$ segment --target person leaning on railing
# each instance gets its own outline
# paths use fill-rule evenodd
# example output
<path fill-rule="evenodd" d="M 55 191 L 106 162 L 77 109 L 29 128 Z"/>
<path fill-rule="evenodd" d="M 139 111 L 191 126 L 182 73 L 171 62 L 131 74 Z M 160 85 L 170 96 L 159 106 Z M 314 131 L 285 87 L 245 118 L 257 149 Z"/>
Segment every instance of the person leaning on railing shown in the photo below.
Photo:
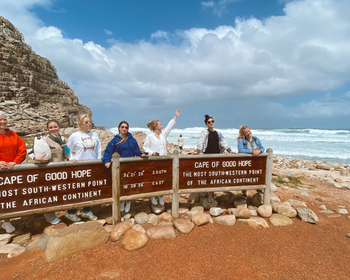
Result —
<path fill-rule="evenodd" d="M 146 137 L 144 143 L 143 148 L 146 153 L 150 156 L 159 156 L 166 155 L 166 139 L 175 125 L 176 124 L 176 120 L 180 114 L 180 110 L 175 110 L 175 116 L 172 118 L 164 129 L 163 128 L 159 120 L 153 120 L 146 125 L 152 131 Z M 160 207 L 159 206 L 156 197 L 151 197 L 151 207 L 153 211 L 159 213 L 165 210 L 164 204 L 164 200 L 163 196 L 158 196 Z"/>
<path fill-rule="evenodd" d="M 112 154 L 117 152 L 121 157 L 147 156 L 141 152 L 141 151 L 136 140 L 129 131 L 129 124 L 125 121 L 121 121 L 118 126 L 119 134 L 115 135 L 115 136 L 107 145 L 102 161 L 105 165 L 106 168 L 110 168 L 111 164 Z M 127 213 L 130 211 L 131 201 L 123 201 L 120 208 L 121 212 L 125 212 Z"/>
<path fill-rule="evenodd" d="M 84 160 L 101 159 L 101 144 L 100 140 L 98 136 L 95 132 L 90 131 L 92 124 L 92 122 L 88 114 L 83 114 L 78 117 L 78 122 L 80 130 L 72 134 L 67 141 L 67 145 L 71 152 L 70 155 L 70 160 Z M 94 215 L 91 210 L 91 207 L 84 207 L 80 217 L 92 220 L 97 220 L 97 216 Z M 81 220 L 76 214 L 76 209 L 71 209 L 66 212 L 65 216 L 69 221 L 77 222 Z M 73 156 L 73 149 L 76 152 Z"/>
<path fill-rule="evenodd" d="M 20 164 L 25 160 L 27 151 L 26 150 L 25 141 L 14 132 L 7 128 L 8 122 L 7 116 L 5 112 L 0 111 L 0 169 L 12 169 L 16 164 Z M 7 233 L 12 233 L 15 229 L 8 219 L 2 223 L 1 227 L 6 230 Z"/>
<path fill-rule="evenodd" d="M 238 141 L 238 152 L 241 153 L 246 153 L 251 154 L 254 156 L 258 156 L 263 153 L 264 153 L 265 150 L 261 143 L 261 142 L 258 137 L 252 135 L 250 128 L 247 126 L 242 126 L 239 131 L 239 135 L 237 139 Z M 247 198 L 247 191 L 243 189 L 242 194 L 243 192 L 242 202 L 246 202 Z M 264 191 L 260 188 L 257 192 L 261 193 Z"/>
<path fill-rule="evenodd" d="M 60 123 L 56 120 L 52 119 L 47 122 L 48 135 L 43 137 L 43 138 L 51 148 L 51 158 L 47 160 L 47 155 L 45 154 L 40 155 L 36 155 L 29 153 L 29 157 L 36 161 L 41 163 L 56 162 L 66 161 L 69 159 L 70 151 L 66 144 L 66 140 L 63 135 L 60 134 Z M 48 213 L 44 214 L 46 221 L 52 224 L 57 224 L 62 220 L 58 219 L 53 211 L 52 213 Z M 34 146 L 33 149 L 34 151 Z"/>

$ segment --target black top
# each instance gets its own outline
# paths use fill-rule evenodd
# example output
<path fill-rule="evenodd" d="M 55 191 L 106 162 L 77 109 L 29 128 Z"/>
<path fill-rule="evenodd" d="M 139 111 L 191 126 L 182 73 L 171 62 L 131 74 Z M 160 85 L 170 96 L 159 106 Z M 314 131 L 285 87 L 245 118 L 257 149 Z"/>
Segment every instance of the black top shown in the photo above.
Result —
<path fill-rule="evenodd" d="M 220 152 L 219 141 L 219 137 L 217 132 L 215 130 L 213 131 L 207 130 L 209 131 L 208 140 L 208 144 L 204 153 L 205 154 L 221 153 Z"/>

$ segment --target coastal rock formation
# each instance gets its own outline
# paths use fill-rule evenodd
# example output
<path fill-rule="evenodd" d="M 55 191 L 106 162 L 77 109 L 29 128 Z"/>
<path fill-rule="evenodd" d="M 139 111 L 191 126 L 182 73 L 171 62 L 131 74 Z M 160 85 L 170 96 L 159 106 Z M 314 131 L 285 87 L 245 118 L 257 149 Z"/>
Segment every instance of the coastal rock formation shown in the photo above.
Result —
<path fill-rule="evenodd" d="M 79 104 L 78 99 L 66 83 L 59 79 L 56 70 L 49 60 L 40 56 L 33 52 L 30 46 L 26 44 L 23 35 L 9 21 L 0 16 L 0 110 L 5 111 L 9 117 L 9 127 L 21 135 L 33 133 L 46 130 L 45 124 L 48 119 L 58 119 L 61 123 L 61 127 L 73 127 L 79 114 L 85 113 L 91 116 L 92 112 L 87 106 Z"/>

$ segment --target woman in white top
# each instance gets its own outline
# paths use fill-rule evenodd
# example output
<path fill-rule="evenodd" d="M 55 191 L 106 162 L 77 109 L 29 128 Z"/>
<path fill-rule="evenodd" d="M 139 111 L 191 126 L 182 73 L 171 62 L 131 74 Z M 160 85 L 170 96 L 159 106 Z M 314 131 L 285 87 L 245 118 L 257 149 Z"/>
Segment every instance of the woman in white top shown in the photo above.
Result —
<path fill-rule="evenodd" d="M 161 124 L 159 120 L 153 120 L 147 124 L 148 127 L 152 132 L 147 135 L 144 142 L 143 148 L 145 152 L 150 156 L 159 156 L 166 155 L 166 139 L 169 134 L 176 123 L 176 120 L 180 114 L 180 110 L 175 110 L 175 116 L 170 121 L 167 126 L 163 129 Z M 160 205 L 164 206 L 164 200 L 163 196 L 158 196 Z M 155 197 L 151 197 L 151 201 L 153 205 L 157 205 L 157 201 Z"/>
<path fill-rule="evenodd" d="M 99 138 L 97 134 L 90 131 L 92 123 L 88 114 L 84 114 L 79 116 L 78 123 L 80 127 L 79 131 L 72 134 L 67 141 L 67 145 L 71 152 L 70 155 L 70 160 L 74 161 L 75 160 L 82 160 L 101 159 L 101 143 Z M 97 220 L 97 218 L 91 211 L 91 207 L 84 207 L 82 212 L 81 217 L 86 218 L 90 220 Z M 65 218 L 74 222 L 82 220 L 76 215 L 76 209 L 66 211 Z M 75 154 L 71 153 L 75 150 Z"/>

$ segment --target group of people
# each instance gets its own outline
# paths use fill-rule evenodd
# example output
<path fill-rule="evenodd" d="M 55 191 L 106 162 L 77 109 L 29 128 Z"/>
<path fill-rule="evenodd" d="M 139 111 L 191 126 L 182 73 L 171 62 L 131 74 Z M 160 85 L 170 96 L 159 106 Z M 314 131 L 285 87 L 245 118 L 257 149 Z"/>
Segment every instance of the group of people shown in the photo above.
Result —
<path fill-rule="evenodd" d="M 48 160 L 45 153 L 41 155 L 31 154 L 28 155 L 35 161 L 41 163 L 56 162 L 69 160 L 74 162 L 81 160 L 101 159 L 106 168 L 110 168 L 112 155 L 116 152 L 122 157 L 149 156 L 159 156 L 166 155 L 166 139 L 175 125 L 176 121 L 180 114 L 180 110 L 176 110 L 174 116 L 163 130 L 160 120 L 153 120 L 146 125 L 152 131 L 146 136 L 143 147 L 144 152 L 141 151 L 136 140 L 129 131 L 130 125 L 125 121 L 121 121 L 118 126 L 118 133 L 108 144 L 102 157 L 101 141 L 96 133 L 91 131 L 92 122 L 88 114 L 79 115 L 78 120 L 79 130 L 71 135 L 67 140 L 60 133 L 60 125 L 58 120 L 51 120 L 47 121 L 47 126 L 48 134 L 43 138 L 52 149 L 51 156 Z M 0 110 L 0 169 L 11 169 L 15 164 L 20 164 L 25 160 L 27 152 L 24 140 L 14 132 L 7 128 L 8 123 L 7 114 Z M 214 129 L 214 120 L 210 115 L 205 115 L 204 121 L 207 128 L 202 131 L 197 144 L 197 150 L 193 154 L 201 153 L 208 154 L 227 152 L 234 153 L 229 146 L 221 132 Z M 257 137 L 253 136 L 248 126 L 244 126 L 239 129 L 238 146 L 238 153 L 249 153 L 254 156 L 258 156 L 265 151 L 260 141 Z M 97 220 L 97 218 L 92 212 L 90 207 L 84 207 L 80 217 L 77 216 L 75 209 L 69 209 L 64 216 L 64 217 L 73 222 L 77 222 L 84 218 L 91 220 Z M 164 209 L 164 199 L 162 195 L 157 197 L 151 197 L 151 202 L 152 210 L 156 213 L 161 213 Z M 60 223 L 60 219 L 56 217 L 55 213 L 47 213 L 45 216 L 47 221 L 52 224 Z M 9 234 L 15 230 L 10 221 L 5 220 L 1 225 Z M 121 202 L 121 211 L 130 212 L 131 201 Z M 243 192 L 243 197 L 246 197 L 246 192 Z M 183 139 L 181 134 L 182 141 L 181 150 L 183 145 Z"/>

